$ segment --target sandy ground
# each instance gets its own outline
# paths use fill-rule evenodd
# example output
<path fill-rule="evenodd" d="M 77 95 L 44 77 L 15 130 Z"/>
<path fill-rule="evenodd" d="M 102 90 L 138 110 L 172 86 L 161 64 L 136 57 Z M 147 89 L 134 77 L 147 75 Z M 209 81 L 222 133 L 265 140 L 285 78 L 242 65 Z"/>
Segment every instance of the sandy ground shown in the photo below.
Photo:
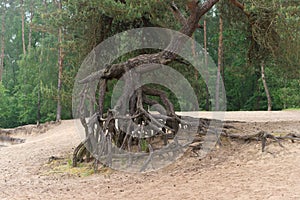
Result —
<path fill-rule="evenodd" d="M 18 136 L 26 139 L 26 143 L 0 148 L 0 199 L 103 199 L 173 199 L 178 200 L 187 199 L 288 199 L 300 200 L 300 143 L 283 142 L 285 149 L 275 143 L 269 144 L 265 153 L 260 152 L 260 144 L 255 142 L 248 144 L 232 142 L 214 150 L 201 160 L 188 150 L 185 156 L 169 166 L 155 172 L 140 174 L 134 174 L 104 169 L 100 172 L 86 177 L 80 177 L 64 173 L 47 173 L 47 164 L 50 156 L 68 157 L 74 147 L 81 141 L 73 121 L 63 121 L 61 125 L 55 127 L 44 134 L 28 136 Z M 225 113 L 225 120 L 240 121 L 245 123 L 233 123 L 238 129 L 251 133 L 263 130 L 278 134 L 291 132 L 300 133 L 300 111 L 284 111 L 282 112 L 233 112 Z M 201 117 L 209 117 L 210 113 L 201 113 Z M 189 113 L 194 116 L 198 113 Z"/>

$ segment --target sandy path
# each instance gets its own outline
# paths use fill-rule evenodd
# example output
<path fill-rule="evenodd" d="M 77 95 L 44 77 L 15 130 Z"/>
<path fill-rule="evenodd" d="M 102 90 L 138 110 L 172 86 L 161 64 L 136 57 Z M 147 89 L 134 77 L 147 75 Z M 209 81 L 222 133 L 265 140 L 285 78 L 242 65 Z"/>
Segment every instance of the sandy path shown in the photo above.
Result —
<path fill-rule="evenodd" d="M 217 149 L 200 161 L 197 157 L 191 157 L 191 153 L 169 166 L 159 171 L 145 174 L 130 174 L 122 172 L 101 173 L 82 178 L 64 175 L 44 175 L 40 172 L 50 156 L 64 156 L 68 153 L 72 152 L 72 148 L 76 146 L 80 140 L 73 121 L 65 121 L 45 134 L 28 137 L 26 143 L 8 147 L 0 148 L 0 199 L 124 199 L 223 199 L 300 199 L 300 144 L 287 142 L 283 145 L 287 148 L 283 149 L 276 144 L 269 145 L 267 150 L 271 153 L 261 153 L 259 144 L 247 144 L 227 146 Z M 281 112 L 274 118 L 267 116 L 262 117 L 263 113 L 236 112 L 226 116 L 227 120 L 247 120 L 247 115 L 250 121 L 277 121 L 267 126 L 263 123 L 254 125 L 269 129 L 277 125 L 276 130 L 280 127 L 284 127 L 284 131 L 300 131 L 300 112 L 294 111 L 292 115 L 288 112 Z M 257 120 L 255 116 L 261 116 Z M 251 127 L 254 124 L 246 124 Z M 290 122 L 279 122 L 281 120 Z"/>
<path fill-rule="evenodd" d="M 80 141 L 78 136 L 75 131 L 73 121 L 64 121 L 62 124 L 41 135 L 26 137 L 26 143 L 2 148 L 0 148 L 0 199 L 11 199 L 14 197 L 17 199 L 22 198 L 26 199 L 26 193 L 33 195 L 37 194 L 38 191 L 46 190 L 49 183 L 38 175 L 39 170 L 43 164 L 47 162 L 49 157 L 53 155 L 58 156 L 63 156 L 68 152 L 72 151 L 72 147 Z"/>

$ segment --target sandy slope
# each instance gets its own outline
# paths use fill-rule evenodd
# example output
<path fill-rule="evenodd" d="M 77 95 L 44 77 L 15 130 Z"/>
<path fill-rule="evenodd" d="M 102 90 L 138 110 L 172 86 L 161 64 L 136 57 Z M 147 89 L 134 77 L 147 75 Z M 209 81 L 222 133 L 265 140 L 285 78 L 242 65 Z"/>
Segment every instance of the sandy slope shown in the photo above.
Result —
<path fill-rule="evenodd" d="M 272 144 L 267 147 L 268 153 L 260 153 L 260 144 L 242 144 L 232 143 L 216 149 L 205 158 L 201 160 L 189 152 L 182 158 L 175 163 L 159 171 L 145 174 L 130 174 L 122 172 L 108 171 L 82 178 L 65 174 L 45 175 L 45 166 L 50 156 L 65 156 L 72 152 L 72 148 L 78 144 L 80 140 L 73 121 L 63 121 L 62 124 L 43 134 L 27 137 L 26 143 L 7 147 L 0 148 L 0 199 L 132 199 L 232 199 L 300 199 L 300 143 L 284 142 L 285 148 L 281 148 L 276 144 Z M 279 112 L 271 116 L 266 112 L 237 112 L 228 114 L 226 119 L 248 121 L 250 123 L 234 123 L 241 129 L 251 132 L 262 129 L 271 132 L 295 132 L 300 133 L 300 112 Z"/>

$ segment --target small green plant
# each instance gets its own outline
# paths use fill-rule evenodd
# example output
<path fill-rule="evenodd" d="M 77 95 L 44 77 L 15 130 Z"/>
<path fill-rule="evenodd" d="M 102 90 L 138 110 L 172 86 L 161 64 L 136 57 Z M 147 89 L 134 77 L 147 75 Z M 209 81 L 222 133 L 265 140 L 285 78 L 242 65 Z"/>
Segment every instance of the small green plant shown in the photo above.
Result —
<path fill-rule="evenodd" d="M 148 149 L 148 143 L 146 139 L 139 139 L 141 140 L 140 143 L 141 151 L 145 151 L 145 153 Z"/>

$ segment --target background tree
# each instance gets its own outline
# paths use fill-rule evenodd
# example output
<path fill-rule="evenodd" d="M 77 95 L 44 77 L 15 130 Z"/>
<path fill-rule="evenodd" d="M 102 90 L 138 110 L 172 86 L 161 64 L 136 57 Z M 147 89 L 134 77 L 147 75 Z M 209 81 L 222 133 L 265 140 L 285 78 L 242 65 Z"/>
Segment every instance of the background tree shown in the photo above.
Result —
<path fill-rule="evenodd" d="M 8 5 L 6 1 L 2 2 L 0 6 L 1 10 L 1 39 L 1 46 L 0 63 L 0 82 L 2 82 L 3 71 L 4 67 L 5 49 L 5 42 L 6 24 L 6 17 L 7 7 Z"/>

